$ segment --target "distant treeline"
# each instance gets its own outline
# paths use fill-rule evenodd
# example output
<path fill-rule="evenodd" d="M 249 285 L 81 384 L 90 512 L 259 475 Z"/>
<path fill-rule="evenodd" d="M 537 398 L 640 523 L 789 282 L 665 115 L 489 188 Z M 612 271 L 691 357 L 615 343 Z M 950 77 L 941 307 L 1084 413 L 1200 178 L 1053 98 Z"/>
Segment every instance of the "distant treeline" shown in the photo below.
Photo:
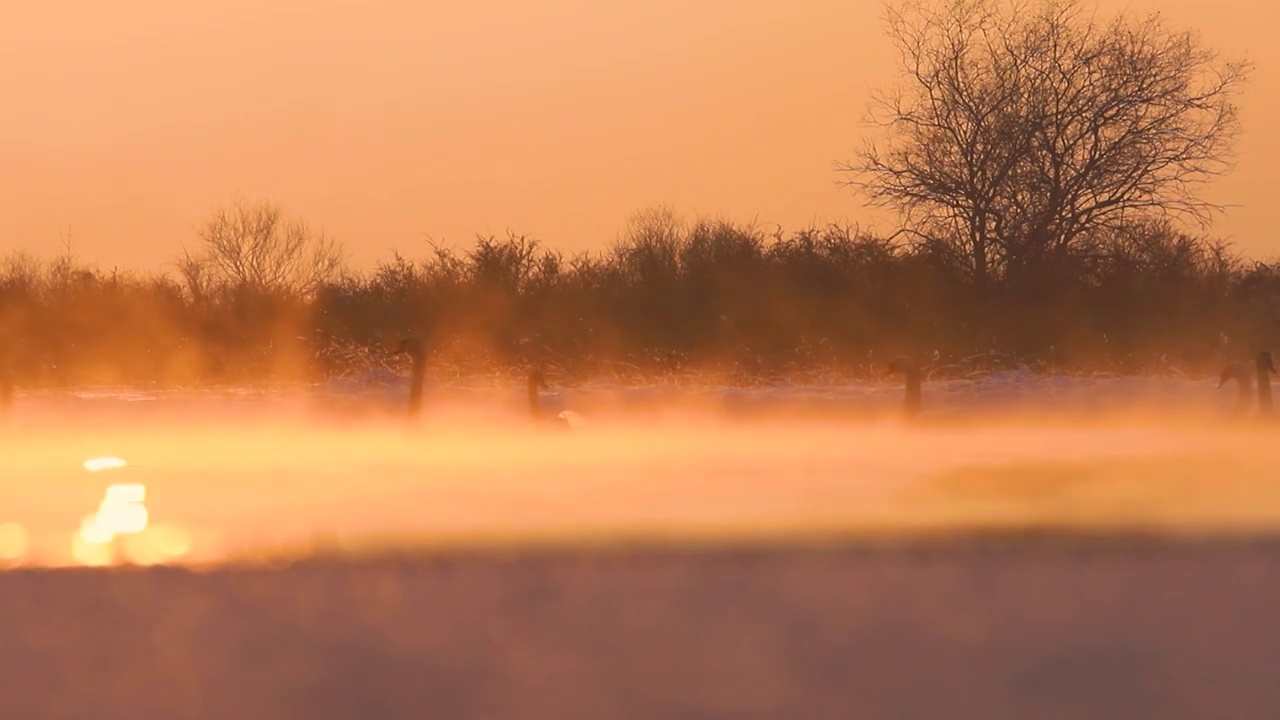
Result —
<path fill-rule="evenodd" d="M 637 215 L 608 250 L 567 256 L 524 236 L 482 237 L 464 251 L 436 247 L 386 260 L 365 273 L 345 270 L 340 247 L 300 223 L 287 222 L 273 205 L 241 205 L 221 212 L 201 230 L 199 252 L 185 252 L 170 275 L 108 271 L 82 266 L 69 251 L 49 260 L 14 254 L 0 262 L 0 354 L 20 385 L 157 382 L 166 384 L 314 380 L 386 362 L 399 338 L 416 334 L 431 342 L 437 374 L 493 373 L 536 362 L 567 376 L 603 373 L 634 376 L 699 371 L 739 380 L 880 374 L 889 357 L 906 353 L 946 373 L 1019 364 L 1051 371 L 1214 372 L 1225 357 L 1247 358 L 1280 340 L 1280 265 L 1248 261 L 1216 242 L 1156 221 L 1142 221 L 1093 239 L 1088 252 L 1066 257 L 1014 283 L 998 278 L 980 291 L 946 253 L 837 226 L 782 232 L 720 221 L 684 222 L 662 210 Z"/>

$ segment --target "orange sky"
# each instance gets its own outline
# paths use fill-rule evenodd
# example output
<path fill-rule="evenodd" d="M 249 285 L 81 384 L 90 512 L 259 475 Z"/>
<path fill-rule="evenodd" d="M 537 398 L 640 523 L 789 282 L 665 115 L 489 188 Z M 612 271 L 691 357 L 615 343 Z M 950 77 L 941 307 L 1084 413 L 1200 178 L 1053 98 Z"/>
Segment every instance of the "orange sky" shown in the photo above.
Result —
<path fill-rule="evenodd" d="M 449 4 L 427 0 L 43 0 L 4 3 L 0 21 L 0 251 L 21 248 L 49 254 L 69 232 L 79 255 L 100 265 L 157 268 L 172 258 L 203 216 L 235 195 L 276 200 L 344 241 L 358 264 L 386 257 L 393 246 L 412 255 L 429 236 L 452 244 L 511 228 L 569 250 L 601 246 L 613 240 L 628 214 L 649 205 L 794 227 L 815 220 L 876 220 L 838 180 L 832 165 L 855 148 L 869 88 L 890 78 L 892 52 L 881 31 L 882 3 L 853 0 L 477 0 Z M 1215 187 L 1214 199 L 1241 204 L 1215 227 L 1255 255 L 1280 253 L 1269 222 L 1270 172 L 1280 153 L 1265 124 L 1280 104 L 1275 31 L 1280 9 L 1261 0 L 1102 0 L 1103 8 L 1161 9 L 1178 26 L 1198 26 L 1209 44 L 1254 58 L 1258 66 L 1244 102 L 1245 130 L 1236 174 Z"/>

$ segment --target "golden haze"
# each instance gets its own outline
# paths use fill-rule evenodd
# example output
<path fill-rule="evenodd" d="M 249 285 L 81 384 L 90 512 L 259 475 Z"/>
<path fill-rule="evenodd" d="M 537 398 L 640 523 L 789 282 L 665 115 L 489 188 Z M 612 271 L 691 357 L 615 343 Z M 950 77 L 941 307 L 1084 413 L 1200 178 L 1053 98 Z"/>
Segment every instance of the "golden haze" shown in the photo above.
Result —
<path fill-rule="evenodd" d="M 1272 531 L 1280 518 L 1280 496 L 1267 471 L 1278 459 L 1270 428 L 1222 421 L 1234 398 L 1209 382 L 1187 383 L 1181 396 L 1145 400 L 1115 396 L 1107 414 L 1005 412 L 936 419 L 920 427 L 905 427 L 893 417 L 887 392 L 855 404 L 866 417 L 823 415 L 809 402 L 735 420 L 721 399 L 694 393 L 639 412 L 622 399 L 602 396 L 582 407 L 587 420 L 570 432 L 530 427 L 513 392 L 464 401 L 435 398 L 418 428 L 405 427 L 400 407 L 367 398 L 364 409 L 316 397 L 158 396 L 145 403 L 107 395 L 70 402 L 33 397 L 0 428 L 0 456 L 5 458 L 0 517 L 0 565 L 110 564 L 125 556 L 150 562 L 211 563 L 278 552 L 363 551 L 371 547 L 606 542 L 790 541 L 824 537 L 1023 528 L 1100 532 L 1119 528 L 1176 533 Z"/>

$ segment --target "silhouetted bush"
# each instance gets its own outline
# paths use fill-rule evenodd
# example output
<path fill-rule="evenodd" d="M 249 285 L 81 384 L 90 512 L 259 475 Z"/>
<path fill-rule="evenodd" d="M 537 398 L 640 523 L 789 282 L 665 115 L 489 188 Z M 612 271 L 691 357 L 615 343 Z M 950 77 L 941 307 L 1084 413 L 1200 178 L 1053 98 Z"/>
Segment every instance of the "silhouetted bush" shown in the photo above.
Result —
<path fill-rule="evenodd" d="M 611 248 L 566 257 L 525 236 L 481 237 L 466 251 L 435 247 L 415 257 L 399 254 L 359 274 L 324 265 L 324 280 L 274 283 L 206 271 L 193 281 L 198 264 L 183 266 L 181 282 L 167 276 L 109 272 L 83 266 L 68 253 L 47 261 L 15 254 L 0 262 L 0 338 L 19 384 L 114 383 L 198 383 L 313 380 L 386 361 L 399 338 L 414 333 L 429 340 L 440 373 L 489 373 L 537 361 L 570 374 L 652 375 L 697 371 L 737 380 L 880 374 L 888 357 L 906 352 L 946 374 L 1022 364 L 1046 370 L 1210 373 L 1227 357 L 1245 358 L 1280 341 L 1280 265 L 1243 260 L 1220 242 L 1184 234 L 1168 224 L 1148 220 L 1097 235 L 1039 274 L 977 292 L 966 270 L 927 246 L 892 242 L 844 226 L 815 227 L 787 233 L 720 221 L 685 222 L 663 210 L 637 214 Z"/>

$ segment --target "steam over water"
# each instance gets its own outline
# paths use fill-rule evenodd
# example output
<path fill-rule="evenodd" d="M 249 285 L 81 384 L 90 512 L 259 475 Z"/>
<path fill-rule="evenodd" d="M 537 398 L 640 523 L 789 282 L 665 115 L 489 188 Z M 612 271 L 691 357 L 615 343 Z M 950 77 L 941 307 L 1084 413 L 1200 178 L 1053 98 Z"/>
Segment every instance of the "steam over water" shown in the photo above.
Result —
<path fill-rule="evenodd" d="M 1270 528 L 1280 517 L 1280 491 L 1272 489 L 1280 425 L 1231 417 L 1235 387 L 1215 388 L 1216 379 L 1041 377 L 1007 372 L 964 381 L 925 383 L 926 406 L 937 413 L 909 426 L 894 415 L 902 391 L 899 383 L 735 389 L 699 385 L 624 387 L 595 382 L 543 394 L 546 409 L 580 412 L 573 433 L 529 421 L 521 383 L 505 379 L 482 385 L 429 387 L 424 417 L 412 428 L 403 415 L 404 381 L 376 376 L 347 379 L 316 387 L 162 392 L 93 388 L 22 395 L 0 430 L 0 565 L 102 564 L 126 558 L 139 562 L 205 562 L 281 549 L 360 548 L 374 544 L 599 539 L 640 535 L 676 539 L 848 532 L 889 532 L 996 526 L 1142 527 L 1173 531 Z M 126 518 L 131 530 L 112 535 L 110 517 Z M 103 547 L 85 549 L 88 536 L 101 539 Z"/>

